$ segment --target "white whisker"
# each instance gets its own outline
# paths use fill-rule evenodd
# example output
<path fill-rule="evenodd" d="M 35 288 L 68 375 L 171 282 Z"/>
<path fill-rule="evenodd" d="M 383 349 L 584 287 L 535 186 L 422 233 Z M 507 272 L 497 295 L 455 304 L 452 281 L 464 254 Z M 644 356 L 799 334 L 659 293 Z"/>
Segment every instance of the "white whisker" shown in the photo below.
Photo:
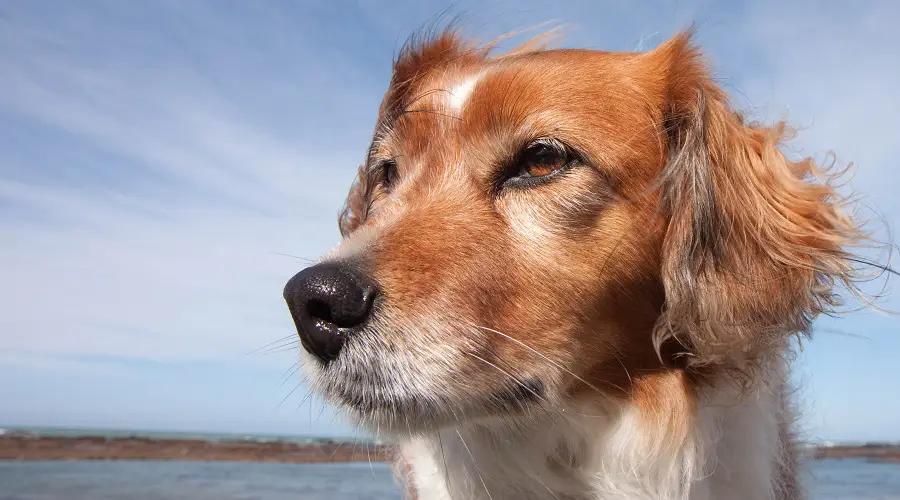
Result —
<path fill-rule="evenodd" d="M 490 500 L 494 500 L 482 476 L 481 472 L 473 455 L 459 430 L 455 430 L 455 431 L 466 451 L 472 460 L 473 465 L 486 494 L 487 494 Z"/>
<path fill-rule="evenodd" d="M 523 342 L 497 330 L 477 325 L 472 324 L 473 327 L 496 334 L 519 345 L 540 357 L 552 365 L 570 375 L 590 388 L 603 395 L 603 391 L 565 367 L 559 363 L 551 359 Z M 611 386 L 625 392 L 625 389 L 615 384 L 606 382 Z"/>

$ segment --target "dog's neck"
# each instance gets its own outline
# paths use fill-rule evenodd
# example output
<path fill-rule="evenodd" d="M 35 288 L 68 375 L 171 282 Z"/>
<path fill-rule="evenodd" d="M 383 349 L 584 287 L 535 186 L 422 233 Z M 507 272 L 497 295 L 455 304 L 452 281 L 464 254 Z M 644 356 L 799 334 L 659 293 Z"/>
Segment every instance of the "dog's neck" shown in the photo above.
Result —
<path fill-rule="evenodd" d="M 529 423 L 502 423 L 448 429 L 410 439 L 401 446 L 401 460 L 408 474 L 401 480 L 413 487 L 419 500 L 482 499 L 494 500 L 551 498 L 577 500 L 618 499 L 690 500 L 785 499 L 798 497 L 791 451 L 787 447 L 783 425 L 786 420 L 782 387 L 768 387 L 738 404 L 726 402 L 728 393 L 701 399 L 689 429 L 680 436 L 678 430 L 664 425 L 648 428 L 646 418 L 637 407 L 627 404 L 588 405 L 530 419 Z"/>

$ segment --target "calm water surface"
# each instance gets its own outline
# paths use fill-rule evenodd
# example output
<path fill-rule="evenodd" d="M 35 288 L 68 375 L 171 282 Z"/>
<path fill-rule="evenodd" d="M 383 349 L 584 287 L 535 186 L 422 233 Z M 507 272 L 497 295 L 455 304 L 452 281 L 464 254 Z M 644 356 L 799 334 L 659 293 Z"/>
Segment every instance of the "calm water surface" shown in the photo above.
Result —
<path fill-rule="evenodd" d="M 384 464 L 282 464 L 207 462 L 182 462 L 76 461 L 72 462 L 0 462 L 0 500 L 167 500 L 174 499 L 197 500 L 326 500 L 336 499 L 359 500 L 397 500 L 401 497 L 393 482 L 389 468 Z M 900 500 L 900 465 L 832 460 L 813 463 L 808 478 L 812 500 Z"/>

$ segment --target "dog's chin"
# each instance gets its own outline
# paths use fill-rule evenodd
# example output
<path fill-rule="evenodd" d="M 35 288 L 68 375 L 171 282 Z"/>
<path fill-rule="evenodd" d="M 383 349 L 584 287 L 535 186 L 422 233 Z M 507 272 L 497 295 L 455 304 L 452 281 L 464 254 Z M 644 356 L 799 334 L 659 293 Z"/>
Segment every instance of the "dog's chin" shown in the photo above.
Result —
<path fill-rule="evenodd" d="M 499 420 L 507 421 L 532 416 L 546 399 L 544 385 L 540 381 L 532 380 L 520 384 L 500 387 L 483 395 L 467 395 L 459 396 L 439 393 L 396 396 L 384 396 L 378 395 L 391 392 L 370 389 L 355 391 L 351 388 L 330 388 L 325 392 L 326 399 L 339 407 L 358 425 L 381 435 L 405 437 L 427 433 L 447 428 L 486 424 Z"/>

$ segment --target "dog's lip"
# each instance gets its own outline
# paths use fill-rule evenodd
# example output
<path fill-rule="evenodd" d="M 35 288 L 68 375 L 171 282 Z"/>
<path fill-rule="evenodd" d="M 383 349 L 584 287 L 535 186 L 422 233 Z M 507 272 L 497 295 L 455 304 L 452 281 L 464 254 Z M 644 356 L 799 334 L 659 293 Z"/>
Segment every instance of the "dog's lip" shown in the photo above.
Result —
<path fill-rule="evenodd" d="M 541 381 L 537 379 L 526 379 L 519 382 L 511 387 L 498 391 L 493 399 L 499 402 L 516 406 L 538 402 L 544 398 L 545 388 L 545 384 Z"/>
<path fill-rule="evenodd" d="M 520 411 L 533 404 L 545 399 L 546 385 L 538 379 L 527 379 L 501 388 L 486 395 L 476 395 L 464 398 L 467 402 L 462 404 L 447 395 L 435 393 L 418 396 L 406 396 L 400 397 L 393 395 L 388 396 L 376 393 L 381 391 L 354 390 L 345 388 L 331 388 L 330 396 L 362 413 L 383 411 L 388 410 L 396 414 L 427 414 L 436 409 L 445 409 L 452 412 L 460 410 L 462 406 L 480 412 L 509 412 Z"/>
<path fill-rule="evenodd" d="M 388 410 L 394 413 L 401 414 L 416 412 L 423 412 L 425 404 L 421 398 L 413 397 L 399 397 L 393 396 L 389 397 L 381 395 L 376 396 L 370 393 L 368 394 L 363 391 L 339 390 L 331 390 L 330 395 L 345 405 L 349 406 L 363 413 L 376 412 Z M 448 402 L 440 401 L 438 404 L 451 404 Z"/>

